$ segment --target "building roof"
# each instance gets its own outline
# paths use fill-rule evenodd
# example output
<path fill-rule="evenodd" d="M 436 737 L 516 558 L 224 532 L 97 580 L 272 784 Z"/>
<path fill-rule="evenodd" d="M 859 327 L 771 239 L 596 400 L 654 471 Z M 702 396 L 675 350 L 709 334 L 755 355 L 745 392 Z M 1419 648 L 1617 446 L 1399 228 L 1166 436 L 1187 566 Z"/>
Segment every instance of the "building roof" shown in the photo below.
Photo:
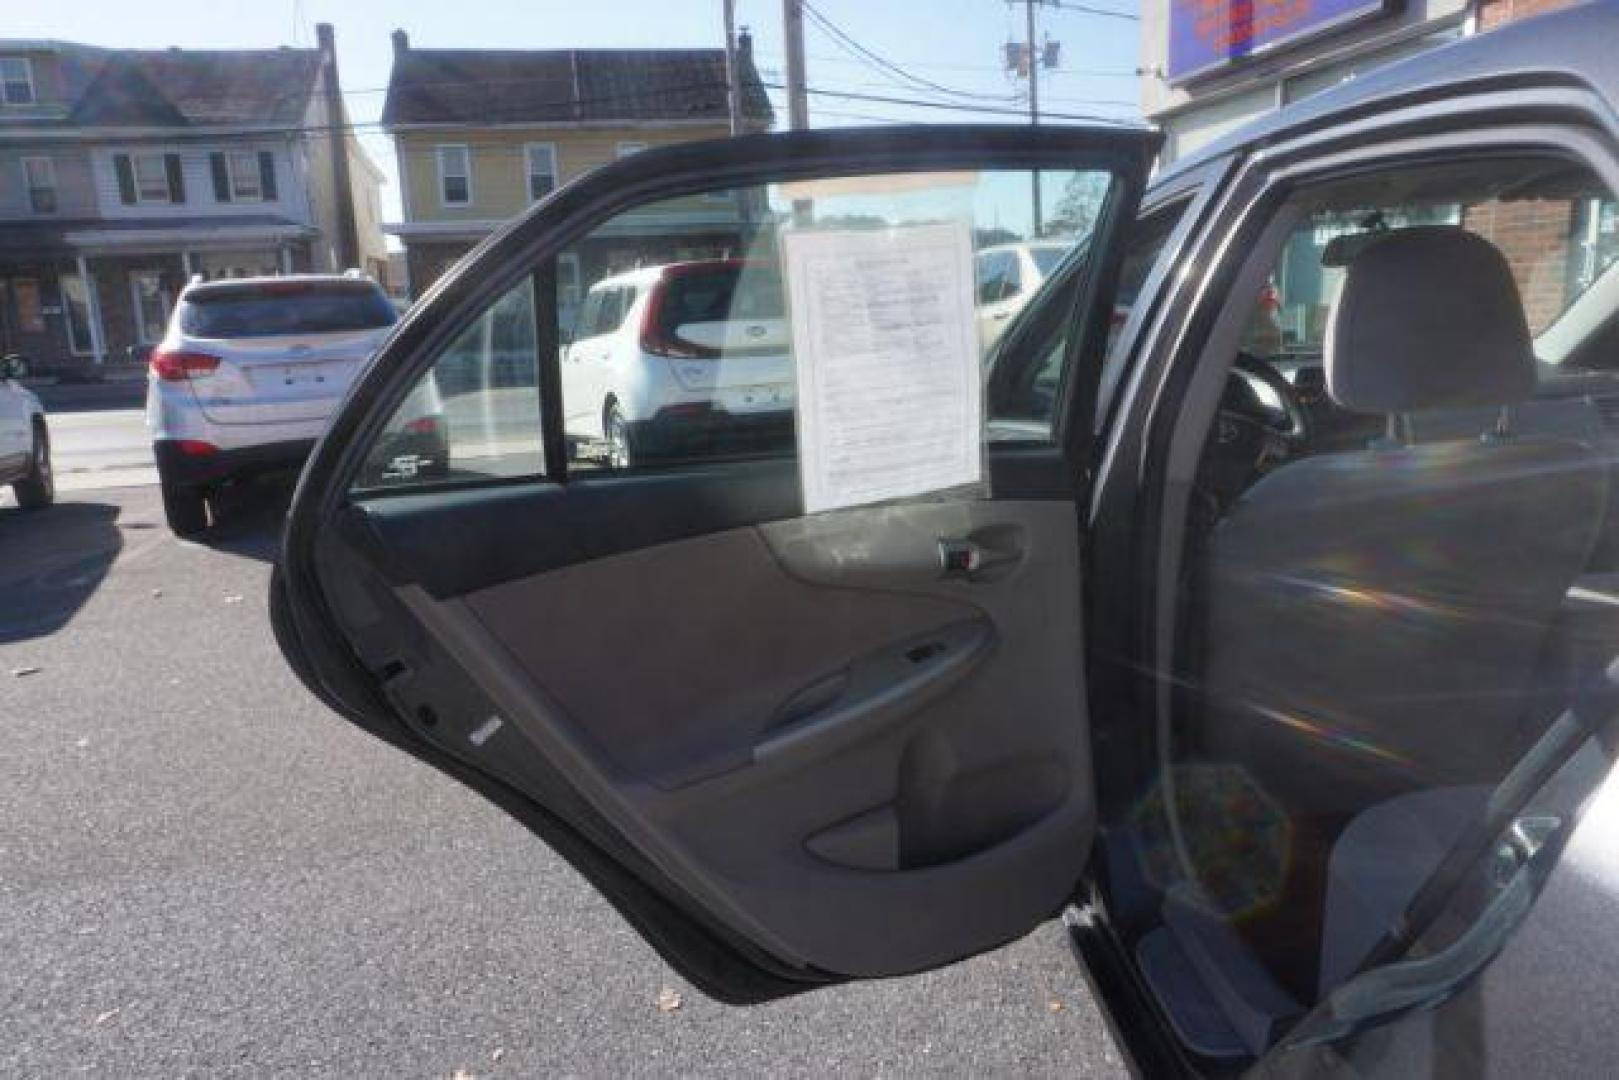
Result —
<path fill-rule="evenodd" d="M 402 49 L 397 52 L 382 117 L 384 126 L 451 123 L 473 125 L 530 122 L 625 122 L 709 119 L 722 122 L 728 114 L 724 51 L 719 49 L 472 50 Z M 741 56 L 744 115 L 751 120 L 768 122 L 774 114 L 750 55 Z"/>
<path fill-rule="evenodd" d="M 0 120 L 0 129 L 79 126 L 174 127 L 296 126 L 302 123 L 320 71 L 321 53 L 311 49 L 229 50 L 120 50 L 63 42 L 0 42 L 0 52 L 49 52 L 57 59 L 61 87 L 69 107 L 59 111 L 40 110 Z"/>

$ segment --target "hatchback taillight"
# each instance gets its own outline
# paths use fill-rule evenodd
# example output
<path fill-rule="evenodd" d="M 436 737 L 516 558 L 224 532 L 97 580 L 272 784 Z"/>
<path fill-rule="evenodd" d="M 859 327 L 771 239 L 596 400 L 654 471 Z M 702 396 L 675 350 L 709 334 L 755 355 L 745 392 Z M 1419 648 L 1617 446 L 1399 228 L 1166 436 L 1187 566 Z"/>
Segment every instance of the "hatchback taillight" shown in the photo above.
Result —
<path fill-rule="evenodd" d="M 167 381 L 182 381 L 195 376 L 212 374 L 220 364 L 220 357 L 204 353 L 184 351 L 156 350 L 150 358 L 150 370 L 160 379 Z"/>

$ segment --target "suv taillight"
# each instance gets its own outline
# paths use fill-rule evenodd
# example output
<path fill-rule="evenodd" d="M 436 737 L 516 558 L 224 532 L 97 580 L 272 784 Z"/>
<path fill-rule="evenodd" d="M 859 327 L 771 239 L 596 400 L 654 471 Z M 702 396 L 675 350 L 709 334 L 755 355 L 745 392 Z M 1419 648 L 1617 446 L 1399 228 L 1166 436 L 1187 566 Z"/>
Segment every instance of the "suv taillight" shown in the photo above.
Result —
<path fill-rule="evenodd" d="M 160 379 L 167 381 L 182 381 L 197 375 L 206 375 L 216 371 L 221 358 L 209 354 L 194 352 L 157 350 L 153 353 L 150 360 L 151 371 Z"/>

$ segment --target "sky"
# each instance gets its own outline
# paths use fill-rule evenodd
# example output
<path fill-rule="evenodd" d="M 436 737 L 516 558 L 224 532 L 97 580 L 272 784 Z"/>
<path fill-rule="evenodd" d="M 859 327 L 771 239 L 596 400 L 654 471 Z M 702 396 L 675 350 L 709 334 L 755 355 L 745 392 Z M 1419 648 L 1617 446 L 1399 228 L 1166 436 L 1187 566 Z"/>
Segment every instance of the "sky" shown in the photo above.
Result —
<path fill-rule="evenodd" d="M 391 142 L 374 128 L 383 104 L 391 60 L 390 31 L 402 27 L 419 48 L 718 47 L 723 44 L 722 0 L 392 0 L 173 0 L 143 6 L 124 0 L 59 0 L 51 4 L 10 4 L 0 30 L 5 37 L 61 39 L 108 47 L 268 48 L 283 45 L 313 47 L 316 22 L 333 23 L 347 105 L 371 157 L 389 179 L 383 190 L 384 219 L 399 220 L 399 193 Z M 882 69 L 806 17 L 805 46 L 812 125 L 983 120 L 1015 122 L 1026 105 L 1022 85 L 1001 69 L 1003 45 L 1024 35 L 1024 6 L 1000 0 L 810 0 L 820 16 L 903 73 Z M 1047 4 L 1036 9 L 1040 35 L 1060 44 L 1060 64 L 1039 74 L 1041 106 L 1055 124 L 1088 115 L 1118 120 L 1138 119 L 1138 22 Z M 756 63 L 766 83 L 784 82 L 780 0 L 737 0 L 737 22 L 754 33 Z M 1004 115 L 870 99 L 897 98 L 977 104 L 1012 111 Z M 1084 7 L 1134 14 L 1137 0 L 1085 0 Z M 785 100 L 772 90 L 780 127 L 786 124 Z"/>

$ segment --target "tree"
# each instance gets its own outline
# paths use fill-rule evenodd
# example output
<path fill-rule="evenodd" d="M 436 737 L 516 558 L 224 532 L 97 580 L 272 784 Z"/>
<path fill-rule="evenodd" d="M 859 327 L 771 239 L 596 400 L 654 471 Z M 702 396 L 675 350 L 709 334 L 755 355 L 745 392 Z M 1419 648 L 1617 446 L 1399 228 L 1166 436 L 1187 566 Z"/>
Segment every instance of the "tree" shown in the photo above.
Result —
<path fill-rule="evenodd" d="M 1096 172 L 1081 172 L 1073 174 L 1065 185 L 1052 214 L 1045 221 L 1043 236 L 1081 236 L 1088 233 L 1095 223 L 1108 190 L 1109 178 L 1107 174 Z"/>

